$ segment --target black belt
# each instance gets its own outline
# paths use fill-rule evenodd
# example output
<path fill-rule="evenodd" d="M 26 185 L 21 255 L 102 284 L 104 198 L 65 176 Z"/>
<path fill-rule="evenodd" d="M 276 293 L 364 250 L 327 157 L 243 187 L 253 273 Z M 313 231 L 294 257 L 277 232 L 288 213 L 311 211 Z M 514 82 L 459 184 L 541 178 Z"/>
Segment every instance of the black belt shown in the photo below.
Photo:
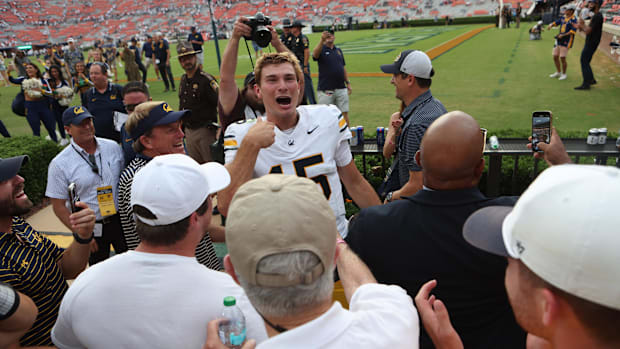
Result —
<path fill-rule="evenodd" d="M 96 223 L 106 224 L 110 223 L 114 220 L 117 215 L 115 213 L 114 215 L 106 216 L 101 219 L 102 220 L 97 220 Z"/>

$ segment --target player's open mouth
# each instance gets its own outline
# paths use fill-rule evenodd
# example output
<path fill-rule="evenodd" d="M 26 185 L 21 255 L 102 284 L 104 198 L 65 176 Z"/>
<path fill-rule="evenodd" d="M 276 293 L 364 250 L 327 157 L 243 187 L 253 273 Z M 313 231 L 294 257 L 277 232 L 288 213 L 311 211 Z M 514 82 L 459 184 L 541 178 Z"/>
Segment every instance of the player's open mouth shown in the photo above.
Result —
<path fill-rule="evenodd" d="M 291 101 L 291 98 L 289 97 L 277 97 L 276 100 L 276 102 L 282 106 L 286 106 L 290 105 Z"/>
<path fill-rule="evenodd" d="M 183 148 L 183 142 L 179 142 L 181 143 L 177 143 L 173 145 L 175 148 Z"/>
<path fill-rule="evenodd" d="M 16 199 L 18 199 L 27 198 L 27 197 L 24 191 L 22 190 L 20 190 L 20 191 L 16 193 L 15 198 Z"/>

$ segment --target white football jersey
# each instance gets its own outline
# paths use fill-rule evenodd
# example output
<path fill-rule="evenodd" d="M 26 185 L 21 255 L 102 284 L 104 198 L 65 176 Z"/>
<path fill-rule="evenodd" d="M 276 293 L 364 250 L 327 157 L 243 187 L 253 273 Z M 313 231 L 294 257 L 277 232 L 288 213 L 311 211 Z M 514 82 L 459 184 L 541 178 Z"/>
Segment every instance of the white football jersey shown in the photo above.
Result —
<path fill-rule="evenodd" d="M 271 173 L 291 174 L 312 179 L 322 190 L 336 215 L 339 233 L 345 238 L 347 233 L 347 221 L 345 215 L 344 200 L 337 168 L 347 165 L 353 160 L 348 142 L 352 135 L 341 112 L 333 105 L 298 106 L 299 120 L 294 129 L 282 131 L 275 126 L 275 141 L 270 147 L 261 149 L 258 154 L 253 174 L 255 178 Z M 225 162 L 230 163 L 234 160 L 236 153 L 249 129 L 255 124 L 256 120 L 248 120 L 229 125 L 226 130 L 224 140 Z"/>

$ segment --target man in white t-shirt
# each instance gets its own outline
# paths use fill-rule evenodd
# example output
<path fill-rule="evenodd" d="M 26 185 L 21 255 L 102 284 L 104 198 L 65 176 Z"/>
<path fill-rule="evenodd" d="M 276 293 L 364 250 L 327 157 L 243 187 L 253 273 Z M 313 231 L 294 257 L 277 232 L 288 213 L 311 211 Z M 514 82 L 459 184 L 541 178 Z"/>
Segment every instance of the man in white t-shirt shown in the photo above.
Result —
<path fill-rule="evenodd" d="M 211 219 L 212 205 L 211 196 L 229 184 L 230 176 L 224 167 L 215 163 L 200 165 L 185 154 L 172 154 L 155 157 L 135 175 L 132 186 L 131 203 L 136 217 L 137 231 L 141 241 L 136 250 L 118 255 L 88 269 L 73 284 L 63 299 L 57 321 L 52 331 L 52 339 L 59 348 L 201 348 L 206 339 L 205 328 L 208 321 L 218 318 L 223 308 L 223 297 L 234 296 L 246 318 L 247 334 L 260 342 L 266 338 L 265 327 L 260 317 L 249 302 L 242 289 L 226 274 L 206 268 L 196 261 L 194 249 L 205 233 Z"/>
<path fill-rule="evenodd" d="M 230 207 L 226 230 L 226 238 L 229 254 L 224 260 L 226 271 L 242 286 L 250 300 L 264 320 L 270 338 L 259 344 L 258 348 L 418 348 L 419 325 L 417 313 L 411 298 L 398 286 L 377 284 L 370 270 L 348 247 L 338 234 L 335 216 L 323 193 L 312 180 L 295 176 L 278 174 L 271 174 L 250 181 L 239 188 Z M 350 308 L 346 311 L 339 303 L 332 300 L 335 264 L 338 270 Z M 214 337 L 208 335 L 210 347 L 218 347 Z"/>
<path fill-rule="evenodd" d="M 381 204 L 375 191 L 359 172 L 352 157 L 348 140 L 352 137 L 342 113 L 335 106 L 319 105 L 297 107 L 299 99 L 302 95 L 299 82 L 303 80 L 303 74 L 296 58 L 291 52 L 285 52 L 265 54 L 257 61 L 255 71 L 256 81 L 255 90 L 265 106 L 266 117 L 245 121 L 230 125 L 226 130 L 224 138 L 225 162 L 231 174 L 231 185 L 218 195 L 218 207 L 225 216 L 232 197 L 239 186 L 254 177 L 258 177 L 271 173 L 291 174 L 312 179 L 322 190 L 329 202 L 337 218 L 339 233 L 346 238 L 347 227 L 341 181 L 357 205 L 362 208 Z"/>

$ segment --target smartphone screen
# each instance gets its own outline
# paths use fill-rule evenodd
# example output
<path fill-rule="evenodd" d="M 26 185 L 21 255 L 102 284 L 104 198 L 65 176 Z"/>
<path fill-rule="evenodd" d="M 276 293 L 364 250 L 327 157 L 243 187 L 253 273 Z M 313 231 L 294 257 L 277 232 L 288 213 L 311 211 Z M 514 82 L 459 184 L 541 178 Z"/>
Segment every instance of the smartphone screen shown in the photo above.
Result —
<path fill-rule="evenodd" d="M 538 147 L 538 142 L 544 142 L 548 144 L 550 142 L 551 134 L 551 123 L 552 113 L 549 111 L 537 111 L 532 113 L 532 150 L 536 152 L 541 151 Z"/>

